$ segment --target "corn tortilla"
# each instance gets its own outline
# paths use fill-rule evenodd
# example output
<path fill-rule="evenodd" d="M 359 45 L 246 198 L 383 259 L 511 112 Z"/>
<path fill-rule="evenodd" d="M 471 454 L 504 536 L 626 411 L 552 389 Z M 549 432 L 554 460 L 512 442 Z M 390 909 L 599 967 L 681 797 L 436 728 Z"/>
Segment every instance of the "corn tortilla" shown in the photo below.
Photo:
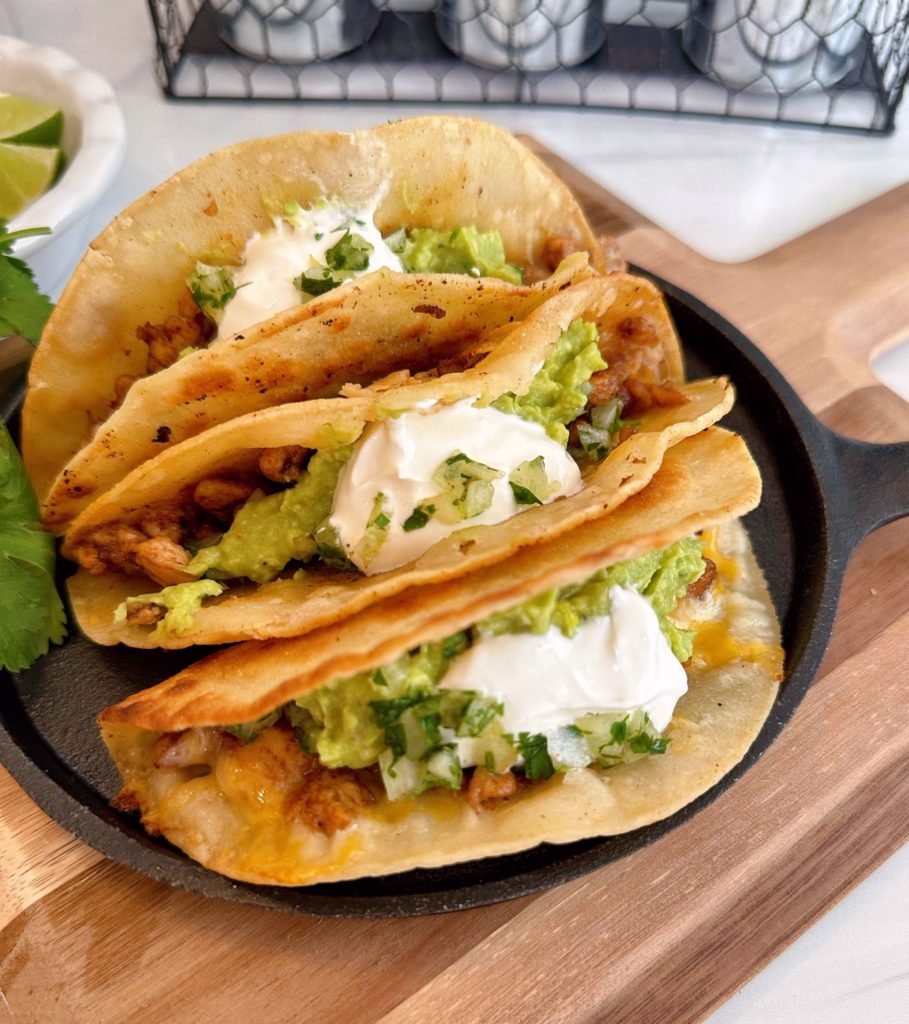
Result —
<path fill-rule="evenodd" d="M 99 715 L 102 735 L 147 828 L 161 834 L 208 867 L 243 881 L 293 885 L 383 875 L 420 867 L 429 868 L 524 850 L 544 842 L 559 843 L 626 832 L 667 817 L 711 787 L 743 757 L 773 706 L 782 672 L 778 625 L 769 594 L 737 516 L 755 506 L 761 493 L 758 471 L 740 438 L 714 427 L 671 448 L 651 484 L 610 515 L 474 575 L 399 596 L 304 638 L 244 644 L 212 656 L 157 686 L 129 698 Z M 327 837 L 287 818 L 278 804 L 264 809 L 242 794 L 255 779 L 253 754 L 241 754 L 251 772 L 238 787 L 230 770 L 202 776 L 183 769 L 155 769 L 151 750 L 160 732 L 249 720 L 333 679 L 377 666 L 428 640 L 439 639 L 551 587 L 581 580 L 604 566 L 635 557 L 689 534 L 719 526 L 723 625 L 729 639 L 720 658 L 695 647 L 688 692 L 679 703 L 670 726 L 668 753 L 608 769 L 576 769 L 523 789 L 512 799 L 474 812 L 459 795 L 437 790 L 403 803 L 381 800 L 344 830 Z"/>
<path fill-rule="evenodd" d="M 301 132 L 240 143 L 204 157 L 134 202 L 92 243 L 61 297 L 32 362 L 22 424 L 24 458 L 39 500 L 43 502 L 58 474 L 112 411 L 117 378 L 146 374 L 146 345 L 136 340 L 136 328 L 146 322 L 162 323 L 174 313 L 198 258 L 217 263 L 236 262 L 251 235 L 272 225 L 264 199 L 280 206 L 291 200 L 306 206 L 325 196 L 356 205 L 382 195 L 375 221 L 382 232 L 417 226 L 446 230 L 466 224 L 500 232 L 508 260 L 523 266 L 542 266 L 545 242 L 554 235 L 566 238 L 578 251 L 589 253 L 595 270 L 606 269 L 597 242 L 570 191 L 544 164 L 504 130 L 476 119 L 424 116 L 353 133 Z"/>
<path fill-rule="evenodd" d="M 79 626 L 97 643 L 176 647 L 299 634 L 340 619 L 408 587 L 453 578 L 510 557 L 522 548 L 538 544 L 609 512 L 649 483 L 668 447 L 716 422 L 733 404 L 733 389 L 723 377 L 682 385 L 687 405 L 652 409 L 641 416 L 636 434 L 619 446 L 587 477 L 580 493 L 528 511 L 498 525 L 467 528 L 439 542 L 414 562 L 378 576 L 364 577 L 316 567 L 299 579 L 283 578 L 258 586 L 240 584 L 202 607 L 184 633 L 156 636 L 151 628 L 113 622 L 113 611 L 126 597 L 148 592 L 150 581 L 108 574 L 94 577 L 81 570 L 68 584 Z M 170 449 L 139 467 L 80 514 L 66 536 L 63 553 L 70 554 L 97 528 L 113 522 L 134 523 L 151 503 L 175 497 L 180 490 L 219 473 L 243 471 L 255 466 L 260 450 L 293 442 L 310 448 L 328 447 L 359 435 L 365 424 L 426 401 L 451 402 L 475 396 L 482 405 L 509 391 L 522 395 L 568 325 L 578 317 L 599 322 L 612 308 L 619 285 L 609 275 L 577 283 L 539 307 L 512 331 L 473 369 L 388 390 L 364 389 L 345 398 L 294 403 L 238 417 Z"/>

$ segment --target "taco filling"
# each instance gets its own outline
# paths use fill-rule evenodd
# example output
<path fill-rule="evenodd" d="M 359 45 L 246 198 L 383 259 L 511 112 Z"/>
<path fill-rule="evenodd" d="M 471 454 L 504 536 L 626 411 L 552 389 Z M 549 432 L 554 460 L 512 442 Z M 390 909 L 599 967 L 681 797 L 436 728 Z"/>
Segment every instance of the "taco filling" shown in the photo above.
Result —
<path fill-rule="evenodd" d="M 616 300 L 609 278 L 592 278 L 567 288 L 495 338 L 484 338 L 480 360 L 465 369 L 396 376 L 365 388 L 345 386 L 342 397 L 289 404 L 239 417 L 171 447 L 136 469 L 84 511 L 67 533 L 63 551 L 84 569 L 68 583 L 80 625 L 94 640 L 166 647 L 302 634 L 406 588 L 469 573 L 604 515 L 647 484 L 670 446 L 716 422 L 733 404 L 728 380 L 716 379 L 677 385 L 660 374 L 649 348 L 623 347 L 603 325 Z M 165 588 L 156 594 L 143 576 Z"/>
<path fill-rule="evenodd" d="M 304 753 L 317 756 L 321 769 L 379 769 L 385 796 L 396 801 L 438 787 L 459 791 L 476 807 L 492 789 L 496 798 L 513 795 L 519 782 L 543 781 L 557 772 L 594 764 L 606 767 L 666 751 L 667 740 L 662 736 L 688 683 L 681 662 L 691 656 L 693 634 L 674 625 L 667 616 L 707 569 L 697 541 L 689 539 L 631 562 L 612 566 L 573 586 L 553 589 L 440 641 L 427 644 L 369 672 L 338 680 L 300 697 L 260 721 L 227 727 L 226 732 L 249 743 L 270 727 L 292 729 Z"/>
<path fill-rule="evenodd" d="M 372 575 L 412 562 L 440 540 L 465 527 L 501 523 L 530 508 L 582 490 L 581 468 L 601 461 L 635 426 L 623 419 L 623 403 L 615 397 L 587 411 L 592 378 L 605 371 L 594 324 L 577 319 L 563 333 L 524 395 L 503 394 L 486 408 L 475 407 L 473 399 L 407 411 L 368 425 L 359 438 L 313 452 L 296 445 L 261 453 L 258 478 L 209 478 L 196 484 L 186 501 L 169 502 L 149 509 L 138 528 L 107 524 L 76 546 L 75 559 L 91 573 L 145 574 L 165 587 L 164 591 L 129 598 L 117 609 L 116 622 L 157 623 L 158 635 L 185 629 L 204 599 L 221 595 L 228 579 L 248 579 L 261 584 L 274 579 L 290 565 L 315 561 Z M 685 404 L 685 396 L 669 384 L 659 399 L 666 404 Z"/>
<path fill-rule="evenodd" d="M 220 776 L 234 760 L 269 763 L 278 751 L 279 777 L 245 776 L 246 784 L 279 790 L 297 786 L 284 808 L 288 816 L 327 836 L 350 825 L 362 810 L 382 799 L 403 801 L 437 788 L 455 791 L 473 808 L 516 795 L 517 789 L 590 764 L 605 768 L 665 753 L 670 740 L 663 735 L 688 684 L 682 662 L 691 658 L 694 634 L 669 618 L 692 589 L 706 605 L 716 568 L 702 558 L 700 541 L 687 538 L 631 561 L 610 566 L 575 585 L 551 589 L 443 639 L 419 647 L 372 670 L 330 682 L 287 703 L 257 721 L 162 735 L 155 746 L 155 766 L 164 769 L 210 766 Z"/>
<path fill-rule="evenodd" d="M 296 885 L 444 865 L 594 836 L 618 834 L 666 817 L 709 788 L 743 756 L 772 707 L 782 669 L 778 624 L 744 531 L 737 522 L 709 525 L 755 504 L 760 488 L 757 472 L 739 438 L 713 428 L 672 448 L 654 482 L 606 519 L 477 574 L 377 605 L 341 624 L 300 638 L 231 647 L 102 713 L 98 722 L 124 782 L 114 806 L 139 813 L 148 832 L 163 835 L 208 867 L 247 881 Z M 704 474 L 717 476 L 709 493 L 698 484 Z"/>
<path fill-rule="evenodd" d="M 364 274 L 384 268 L 395 272 L 466 274 L 475 277 L 495 277 L 512 284 L 522 283 L 524 270 L 508 263 L 499 231 L 482 232 L 472 225 L 442 232 L 431 228 L 398 229 L 384 238 L 375 223 L 378 196 L 370 203 L 356 209 L 338 200 L 323 199 L 307 209 L 294 200 L 283 205 L 273 220 L 273 228 L 251 235 L 236 266 L 199 261 L 187 284 L 196 306 L 214 326 L 217 337 L 200 337 L 200 344 L 228 337 L 343 285 Z M 140 341 L 157 332 L 147 323 L 138 329 Z"/>

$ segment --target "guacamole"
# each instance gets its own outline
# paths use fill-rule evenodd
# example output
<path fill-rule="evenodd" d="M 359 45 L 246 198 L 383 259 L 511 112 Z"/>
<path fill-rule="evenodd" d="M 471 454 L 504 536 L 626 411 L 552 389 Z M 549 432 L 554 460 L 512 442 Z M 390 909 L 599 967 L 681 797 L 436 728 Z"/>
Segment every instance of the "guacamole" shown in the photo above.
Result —
<path fill-rule="evenodd" d="M 597 325 L 579 319 L 572 322 L 560 338 L 552 354 L 535 376 L 527 393 L 518 397 L 508 392 L 492 403 L 494 408 L 542 424 L 549 435 L 562 444 L 567 444 L 568 436 L 567 426 L 583 412 L 587 403 L 590 377 L 597 371 L 607 369 L 599 350 Z"/>
<path fill-rule="evenodd" d="M 520 755 L 529 778 L 544 778 L 556 771 L 553 756 L 562 767 L 595 761 L 605 767 L 665 751 L 667 741 L 661 738 L 644 712 L 589 714 L 551 736 L 511 736 L 503 731 L 500 719 L 502 708 L 493 699 L 473 691 L 444 689 L 444 677 L 455 658 L 484 637 L 508 633 L 544 633 L 553 626 L 572 637 L 582 622 L 610 613 L 609 589 L 615 585 L 636 590 L 650 602 L 677 659 L 690 657 L 691 634 L 674 626 L 666 617 L 704 568 L 700 542 L 689 538 L 631 561 L 610 566 L 578 584 L 553 590 L 481 621 L 465 631 L 422 646 L 374 670 L 332 682 L 300 697 L 284 710 L 302 745 L 329 767 L 365 768 L 378 762 L 390 797 L 413 796 L 432 786 L 458 787 L 461 781 L 461 768 L 455 757 L 440 758 L 442 752 L 454 753 L 454 738 L 467 739 L 470 761 L 501 772 L 514 764 Z"/>
<path fill-rule="evenodd" d="M 201 575 L 213 571 L 224 577 L 246 577 L 258 583 L 265 583 L 275 578 L 291 560 L 307 562 L 318 553 L 314 536 L 316 529 L 331 512 L 332 500 L 338 477 L 352 450 L 349 445 L 321 450 L 313 455 L 300 481 L 294 487 L 267 496 L 259 492 L 252 495 L 237 513 L 230 528 L 216 544 L 201 549 L 186 569 L 191 573 Z"/>
<path fill-rule="evenodd" d="M 405 271 L 409 273 L 449 273 L 498 278 L 512 284 L 522 284 L 523 270 L 507 262 L 501 237 L 498 231 L 481 232 L 474 225 L 443 232 L 428 228 L 414 228 L 409 233 L 401 230 L 386 238 L 387 245 L 400 257 Z"/>

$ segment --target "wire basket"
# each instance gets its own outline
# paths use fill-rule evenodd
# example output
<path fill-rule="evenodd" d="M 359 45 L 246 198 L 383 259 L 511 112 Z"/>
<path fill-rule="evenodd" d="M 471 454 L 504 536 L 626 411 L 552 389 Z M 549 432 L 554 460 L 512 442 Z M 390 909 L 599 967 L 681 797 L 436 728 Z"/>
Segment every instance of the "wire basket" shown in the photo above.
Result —
<path fill-rule="evenodd" d="M 703 115 L 889 133 L 909 72 L 909 0 L 597 0 L 319 0 L 148 0 L 156 32 L 162 87 L 173 98 L 531 104 Z"/>

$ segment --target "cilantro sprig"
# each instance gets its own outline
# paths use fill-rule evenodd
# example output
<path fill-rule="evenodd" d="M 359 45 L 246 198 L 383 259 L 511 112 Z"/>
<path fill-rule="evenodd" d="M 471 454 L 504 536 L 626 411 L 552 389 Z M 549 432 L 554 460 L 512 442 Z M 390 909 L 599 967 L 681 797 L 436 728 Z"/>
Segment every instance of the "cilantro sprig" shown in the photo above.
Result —
<path fill-rule="evenodd" d="M 11 255 L 12 243 L 21 238 L 50 234 L 49 228 L 37 228 L 8 232 L 4 221 L 0 220 L 0 335 L 20 335 L 35 346 L 53 308 L 50 299 L 39 291 L 32 272 L 25 262 Z"/>
<path fill-rule="evenodd" d="M 12 671 L 23 670 L 48 651 L 50 645 L 62 642 L 66 634 L 65 613 L 54 583 L 54 567 L 55 555 L 53 538 L 40 528 L 37 503 L 19 455 L 5 427 L 0 423 L 0 666 Z"/>

